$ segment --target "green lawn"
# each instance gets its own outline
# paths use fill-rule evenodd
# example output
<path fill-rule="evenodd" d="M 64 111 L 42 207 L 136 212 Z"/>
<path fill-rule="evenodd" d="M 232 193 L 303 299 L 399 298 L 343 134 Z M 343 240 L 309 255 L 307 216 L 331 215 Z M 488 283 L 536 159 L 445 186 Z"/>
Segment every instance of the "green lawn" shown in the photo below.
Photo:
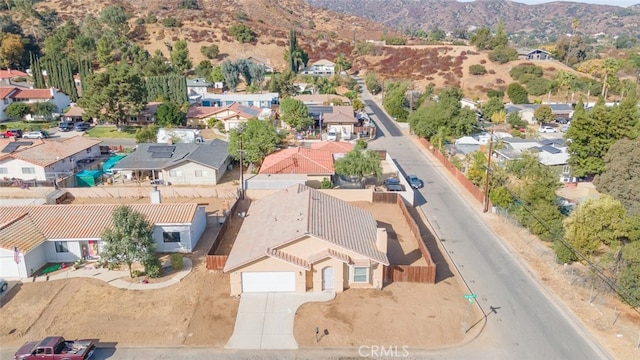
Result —
<path fill-rule="evenodd" d="M 99 125 L 94 127 L 86 132 L 89 137 L 98 138 L 135 138 L 136 127 L 126 127 L 121 130 L 123 131 L 118 131 L 117 127 L 113 125 Z"/>
<path fill-rule="evenodd" d="M 20 120 L 17 121 L 13 120 L 12 121 L 8 121 L 0 123 L 0 130 L 13 129 L 20 129 L 24 131 L 46 130 L 52 128 L 56 128 L 58 124 L 56 121 L 43 122 L 39 121 L 34 121 L 28 122 Z"/>

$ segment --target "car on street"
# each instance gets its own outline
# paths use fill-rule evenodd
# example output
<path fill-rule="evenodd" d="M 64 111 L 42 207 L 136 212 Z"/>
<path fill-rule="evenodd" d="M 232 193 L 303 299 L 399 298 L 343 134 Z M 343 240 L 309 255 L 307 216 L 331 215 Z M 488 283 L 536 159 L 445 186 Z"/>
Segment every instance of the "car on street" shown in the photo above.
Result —
<path fill-rule="evenodd" d="M 23 138 L 28 139 L 42 139 L 50 137 L 48 136 L 50 135 L 46 132 L 41 130 L 37 131 L 32 131 L 28 132 L 23 135 Z"/>
<path fill-rule="evenodd" d="M 11 137 L 20 138 L 23 136 L 23 131 L 20 129 L 7 129 L 2 135 L 3 138 L 7 138 Z"/>
<path fill-rule="evenodd" d="M 90 125 L 89 123 L 85 122 L 77 122 L 74 127 L 75 131 L 80 131 L 80 132 L 89 130 L 91 126 Z"/>
<path fill-rule="evenodd" d="M 422 180 L 420 179 L 415 175 L 409 175 L 407 178 L 407 180 L 412 188 L 417 189 L 424 187 L 424 184 Z"/>
<path fill-rule="evenodd" d="M 541 133 L 556 133 L 557 131 L 556 129 L 550 126 L 541 126 L 538 131 Z"/>
<path fill-rule="evenodd" d="M 58 128 L 60 131 L 65 132 L 72 131 L 74 128 L 74 124 L 71 122 L 60 122 Z"/>

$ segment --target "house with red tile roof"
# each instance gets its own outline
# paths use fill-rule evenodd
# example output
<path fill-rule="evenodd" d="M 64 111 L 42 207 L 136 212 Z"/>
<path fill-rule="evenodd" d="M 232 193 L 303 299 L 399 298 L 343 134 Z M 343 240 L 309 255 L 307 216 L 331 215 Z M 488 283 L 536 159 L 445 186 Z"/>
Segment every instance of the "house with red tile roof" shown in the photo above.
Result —
<path fill-rule="evenodd" d="M 313 149 L 298 147 L 292 147 L 277 151 L 266 156 L 259 170 L 258 174 L 285 175 L 305 174 L 307 178 L 306 184 L 313 187 L 319 187 L 321 182 L 326 179 L 331 179 L 335 173 L 334 166 L 336 155 L 339 157 L 339 153 L 344 153 L 343 149 L 334 154 L 332 149 Z"/>
<path fill-rule="evenodd" d="M 216 119 L 222 121 L 224 124 L 225 131 L 229 131 L 238 127 L 252 118 L 260 118 L 264 116 L 264 110 L 255 106 L 247 106 L 237 102 L 230 105 L 222 107 L 191 107 L 187 115 L 187 122 L 189 126 L 207 126 L 207 122 L 211 119 Z M 270 111 L 266 111 L 270 114 Z"/>
<path fill-rule="evenodd" d="M 56 179 L 71 175 L 75 172 L 78 163 L 88 159 L 93 159 L 100 156 L 100 141 L 79 136 L 75 136 L 61 141 L 49 139 L 0 139 L 0 176 L 9 179 L 19 179 L 25 181 L 48 181 L 53 183 Z"/>
<path fill-rule="evenodd" d="M 12 69 L 1 69 L 0 72 L 0 81 L 3 80 L 12 79 L 20 77 L 26 77 L 29 75 L 26 73 L 18 70 Z"/>
<path fill-rule="evenodd" d="M 11 206 L 0 207 L 0 273 L 5 277 L 28 277 L 47 263 L 70 263 L 80 259 L 99 259 L 102 246 L 101 235 L 105 229 L 113 227 L 112 214 L 119 204 L 92 204 L 74 205 L 61 205 Z M 152 203 L 129 205 L 133 211 L 141 213 L 152 226 L 152 237 L 156 243 L 158 252 L 192 252 L 206 227 L 206 214 L 204 208 L 194 203 Z"/>
<path fill-rule="evenodd" d="M 14 102 L 34 103 L 41 102 L 50 102 L 56 106 L 58 113 L 62 113 L 64 109 L 70 106 L 71 100 L 68 95 L 54 88 L 44 89 L 27 89 L 11 86 L 0 86 L 0 121 L 8 120 L 8 116 L 4 113 L 7 106 Z"/>

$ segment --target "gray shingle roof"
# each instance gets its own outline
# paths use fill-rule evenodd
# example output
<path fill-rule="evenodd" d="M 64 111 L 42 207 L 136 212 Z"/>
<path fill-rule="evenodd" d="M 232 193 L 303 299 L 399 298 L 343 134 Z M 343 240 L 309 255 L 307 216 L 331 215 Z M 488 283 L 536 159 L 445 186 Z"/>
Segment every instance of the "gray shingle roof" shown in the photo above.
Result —
<path fill-rule="evenodd" d="M 372 214 L 334 197 L 303 185 L 294 185 L 255 201 L 251 206 L 239 232 L 225 266 L 224 272 L 230 271 L 269 255 L 269 251 L 282 247 L 305 236 L 310 235 L 358 254 L 379 263 L 388 265 L 387 255 L 376 248 L 377 230 L 377 223 Z"/>
<path fill-rule="evenodd" d="M 171 145 L 173 152 L 169 153 L 168 157 L 154 157 L 150 147 L 168 146 L 166 145 L 154 143 L 147 143 L 139 144 L 134 152 L 119 161 L 113 169 L 117 171 L 128 170 L 158 170 L 176 166 L 178 164 L 185 161 L 191 161 L 211 168 L 218 169 L 224 164 L 229 155 L 228 150 L 228 142 L 216 139 L 210 142 L 202 144 L 192 144 L 178 143 Z"/>

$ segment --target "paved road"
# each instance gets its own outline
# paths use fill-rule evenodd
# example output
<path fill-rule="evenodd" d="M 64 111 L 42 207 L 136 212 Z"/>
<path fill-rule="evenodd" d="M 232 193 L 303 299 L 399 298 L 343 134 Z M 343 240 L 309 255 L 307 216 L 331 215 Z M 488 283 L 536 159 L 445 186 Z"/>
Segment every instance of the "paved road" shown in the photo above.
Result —
<path fill-rule="evenodd" d="M 481 205 L 467 203 L 456 187 L 444 175 L 440 164 L 427 158 L 411 140 L 403 136 L 391 136 L 376 139 L 370 146 L 376 149 L 386 149 L 398 162 L 405 174 L 416 174 L 425 182 L 425 186 L 416 196 L 417 204 L 430 221 L 436 233 L 472 292 L 478 296 L 477 302 L 487 314 L 486 328 L 476 340 L 465 346 L 443 353 L 446 358 L 467 359 L 604 359 L 609 357 L 583 328 L 579 326 L 563 307 L 551 297 L 481 219 Z M 385 134 L 393 134 L 399 131 L 394 122 L 372 101 L 365 101 Z M 369 98 L 365 91 L 364 98 Z"/>

